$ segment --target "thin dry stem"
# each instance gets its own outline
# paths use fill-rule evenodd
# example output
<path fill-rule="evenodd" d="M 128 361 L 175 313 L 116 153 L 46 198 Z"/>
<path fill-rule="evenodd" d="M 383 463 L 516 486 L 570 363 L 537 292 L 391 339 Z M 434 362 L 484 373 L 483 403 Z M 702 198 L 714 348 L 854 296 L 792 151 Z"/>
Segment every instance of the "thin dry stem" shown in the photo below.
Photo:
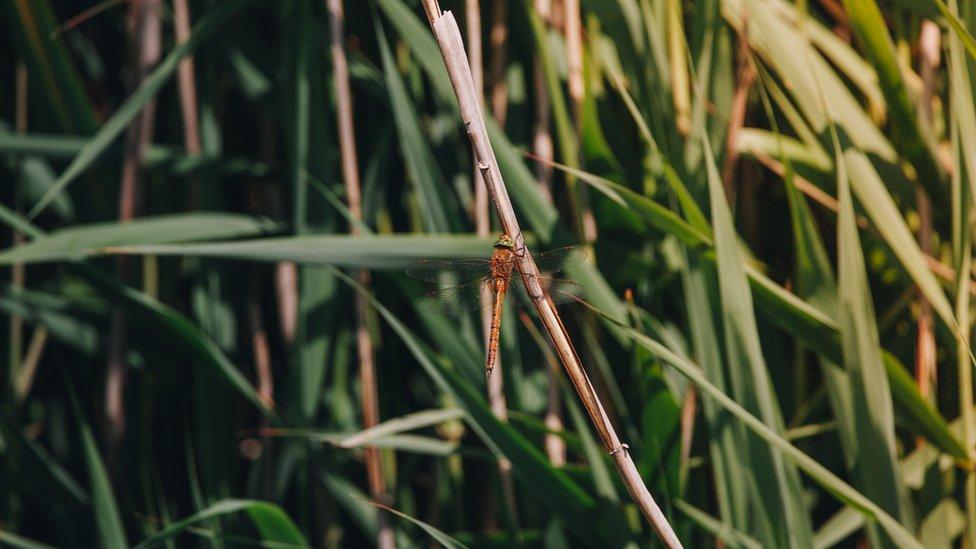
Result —
<path fill-rule="evenodd" d="M 733 181 L 739 154 L 736 145 L 739 133 L 744 124 L 747 106 L 748 96 L 754 82 L 756 74 L 751 62 L 748 41 L 746 34 L 747 21 L 743 15 L 743 22 L 738 33 L 739 51 L 737 77 L 737 85 L 733 97 L 729 118 L 729 128 L 726 141 L 726 154 L 721 173 L 723 186 L 727 199 L 731 204 L 735 204 L 735 192 Z"/>
<path fill-rule="evenodd" d="M 539 284 L 540 272 L 527 249 L 517 257 L 521 275 L 538 314 L 551 338 L 554 348 L 595 427 L 605 448 L 611 455 L 629 493 L 652 527 L 668 547 L 681 547 L 681 543 L 640 477 L 629 453 L 627 445 L 621 442 L 584 370 L 567 332 L 551 300 Z M 480 96 L 475 92 L 459 29 L 451 12 L 441 14 L 434 0 L 425 0 L 424 5 L 454 88 L 464 124 L 494 205 L 503 231 L 521 241 L 522 232 L 489 141 L 480 104 Z"/>
<path fill-rule="evenodd" d="M 356 221 L 362 221 L 362 212 L 359 171 L 355 140 L 352 98 L 346 56 L 343 45 L 344 23 L 342 0 L 327 0 L 326 4 L 330 23 L 330 41 L 334 81 L 336 90 L 339 140 L 343 176 L 350 212 Z M 365 297 L 357 293 L 355 298 L 357 355 L 358 355 L 363 423 L 365 430 L 379 424 L 379 409 L 372 337 L 368 325 L 368 311 Z M 370 493 L 374 500 L 385 503 L 390 500 L 386 486 L 386 481 L 380 449 L 367 445 L 364 449 Z M 377 545 L 382 549 L 394 548 L 396 544 L 387 513 L 379 511 L 377 516 L 378 520 Z M 370 286 L 370 273 L 361 269 L 357 274 L 357 282 L 368 290 Z M 353 235 L 359 235 L 359 228 L 354 222 L 349 229 Z"/>
<path fill-rule="evenodd" d="M 551 131 L 549 94 L 545 76 L 540 60 L 536 59 L 533 64 L 533 76 L 536 116 L 533 137 L 533 154 L 545 161 L 536 164 L 535 175 L 540 188 L 548 202 L 553 202 L 552 187 L 554 152 L 554 142 Z M 545 420 L 547 425 L 553 430 L 562 429 L 561 410 L 558 370 L 550 368 L 547 373 L 547 410 Z M 545 439 L 546 454 L 552 464 L 558 466 L 565 464 L 565 444 L 559 436 L 553 433 L 547 433 Z M 543 21 L 550 19 L 551 6 L 547 0 L 536 0 L 534 4 L 535 9 Z M 576 4 L 576 18 L 578 24 L 579 12 Z M 567 27 L 567 49 L 569 45 L 568 25 Z M 567 50 L 567 60 L 573 57 Z M 582 71 L 581 64 L 578 70 Z"/>
<path fill-rule="evenodd" d="M 497 0 L 491 3 L 491 26 L 489 40 L 491 55 L 490 73 L 491 85 L 491 93 L 490 98 L 492 115 L 500 127 L 504 128 L 506 119 L 508 102 L 508 90 L 505 75 L 508 28 L 506 17 L 506 9 L 507 1 Z M 485 207 L 487 210 L 487 190 L 485 190 Z"/>
<path fill-rule="evenodd" d="M 142 211 L 142 182 L 146 153 L 153 134 L 156 100 L 147 102 L 139 116 L 130 124 L 125 137 L 125 148 L 119 202 L 119 218 L 122 223 L 133 219 Z M 108 422 L 108 437 L 111 446 L 116 447 L 121 439 L 125 426 L 124 391 L 126 376 L 126 365 L 124 356 L 126 347 L 126 322 L 124 311 L 119 307 L 113 309 L 109 347 L 108 370 L 105 387 L 105 409 Z M 137 0 L 132 3 L 130 14 L 130 39 L 134 46 L 135 55 L 132 61 L 135 79 L 132 85 L 133 90 L 146 78 L 161 56 L 161 27 L 160 14 L 162 7 L 162 0 Z M 128 277 L 129 265 L 125 257 L 121 256 L 117 260 L 117 270 L 120 280 L 125 281 Z"/>
<path fill-rule="evenodd" d="M 579 0 L 564 0 L 565 30 L 568 90 L 572 106 L 572 111 L 577 134 L 581 133 L 582 121 L 582 111 L 585 89 L 584 85 L 582 35 L 581 12 Z"/>
<path fill-rule="evenodd" d="M 16 398 L 18 403 L 24 401 L 29 393 L 35 379 L 38 365 L 48 338 L 48 329 L 44 326 L 38 326 L 34 331 L 23 362 L 20 367 L 15 389 Z"/>
<path fill-rule="evenodd" d="M 481 99 L 484 88 L 480 6 L 479 0 L 466 0 L 465 11 L 469 47 L 468 52 L 474 88 Z M 477 159 L 473 156 L 473 177 L 475 200 L 473 213 L 477 235 L 487 238 L 490 232 L 490 217 L 488 207 L 487 190 L 477 165 Z M 487 377 L 487 395 L 492 412 L 500 421 L 507 422 L 508 418 L 507 404 L 504 391 L 504 380 L 501 357 L 496 356 L 492 375 Z M 510 523 L 517 526 L 516 500 L 512 476 L 512 464 L 506 457 L 500 456 L 497 461 L 503 494 Z M 485 302 L 481 310 L 481 316 L 484 342 L 487 348 L 490 337 L 491 309 L 490 305 L 491 297 L 487 295 L 483 298 Z"/>
<path fill-rule="evenodd" d="M 202 149 L 199 128 L 194 64 L 193 55 L 186 55 L 180 63 L 178 69 L 178 79 L 180 106 L 183 123 L 185 148 L 188 155 L 193 156 L 199 155 Z M 186 0 L 173 0 L 174 31 L 177 43 L 181 44 L 187 41 L 190 35 L 190 15 Z"/>
<path fill-rule="evenodd" d="M 917 386 L 922 396 L 928 397 L 932 391 L 931 386 L 937 375 L 936 347 L 932 307 L 923 294 L 917 293 L 919 312 L 918 310 L 915 364 Z M 941 32 L 937 25 L 930 21 L 923 21 L 920 43 L 920 71 L 923 87 L 921 98 L 922 112 L 927 124 L 931 124 L 932 104 L 935 88 L 935 74 L 940 63 Z M 927 256 L 931 255 L 933 225 L 931 201 L 922 186 L 918 185 L 916 189 L 917 208 L 920 220 L 918 238 L 921 251 Z M 921 437 L 917 443 L 922 443 Z"/>
<path fill-rule="evenodd" d="M 550 128 L 550 102 L 546 79 L 541 60 L 537 58 L 533 60 L 533 91 L 535 99 L 535 122 L 533 132 L 533 153 L 541 158 L 552 161 L 554 157 L 554 143 Z M 536 167 L 536 178 L 544 195 L 548 202 L 552 202 L 552 191 L 551 186 L 553 169 L 549 163 L 538 163 Z M 534 6 L 541 19 L 546 20 L 550 8 L 548 0 L 535 0 Z"/>
<path fill-rule="evenodd" d="M 28 117 L 28 72 L 26 66 L 23 62 L 19 62 L 16 67 L 15 78 L 15 131 L 19 134 L 27 133 Z M 9 333 L 9 360 L 10 370 L 8 379 L 12 381 L 16 378 L 18 366 L 21 362 L 24 327 L 23 318 L 17 314 L 11 315 Z M 24 287 L 26 279 L 25 265 L 21 263 L 15 263 L 11 270 L 11 287 L 15 292 Z M 22 244 L 25 240 L 25 236 L 20 231 L 14 231 L 12 240 L 14 246 Z M 15 192 L 20 196 L 21 190 L 18 182 L 18 187 Z M 19 206 L 18 201 L 15 197 L 15 208 Z M 0 387 L 5 387 L 6 383 L 1 383 Z"/>
<path fill-rule="evenodd" d="M 561 467 L 565 465 L 565 441 L 557 434 L 563 432 L 564 426 L 561 415 L 561 398 L 553 398 L 553 391 L 559 391 L 558 385 L 560 368 L 559 363 L 552 351 L 526 311 L 520 310 L 518 314 L 520 320 L 543 354 L 548 370 L 550 381 L 554 380 L 558 383 L 548 385 L 548 404 L 544 422 L 548 430 L 544 444 L 547 455 L 554 466 Z"/>

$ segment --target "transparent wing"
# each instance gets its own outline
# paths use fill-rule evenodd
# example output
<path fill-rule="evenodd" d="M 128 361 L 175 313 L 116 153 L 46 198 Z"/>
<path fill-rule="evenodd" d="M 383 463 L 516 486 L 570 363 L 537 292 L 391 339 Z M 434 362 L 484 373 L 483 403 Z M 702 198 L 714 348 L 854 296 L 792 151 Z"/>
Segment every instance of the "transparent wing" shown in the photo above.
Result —
<path fill-rule="evenodd" d="M 410 264 L 405 271 L 408 276 L 426 282 L 438 282 L 449 276 L 454 278 L 459 285 L 485 276 L 490 273 L 490 261 L 482 259 L 475 259 L 453 260 L 449 261 L 429 259 L 420 259 Z"/>
<path fill-rule="evenodd" d="M 492 292 L 488 276 L 455 285 L 449 285 L 430 292 L 417 302 L 419 310 L 440 314 L 457 314 L 465 311 L 476 310 L 492 303 Z"/>
<path fill-rule="evenodd" d="M 571 280 L 565 279 L 554 279 L 550 276 L 543 275 L 539 280 L 540 284 L 556 305 L 582 300 L 587 296 L 585 287 Z M 532 306 L 532 300 L 520 274 L 514 273 L 511 280 L 510 291 L 511 299 L 525 306 Z"/>
<path fill-rule="evenodd" d="M 565 247 L 532 254 L 532 257 L 541 273 L 555 273 L 579 264 L 583 262 L 587 256 L 587 251 L 583 248 L 572 246 Z"/>

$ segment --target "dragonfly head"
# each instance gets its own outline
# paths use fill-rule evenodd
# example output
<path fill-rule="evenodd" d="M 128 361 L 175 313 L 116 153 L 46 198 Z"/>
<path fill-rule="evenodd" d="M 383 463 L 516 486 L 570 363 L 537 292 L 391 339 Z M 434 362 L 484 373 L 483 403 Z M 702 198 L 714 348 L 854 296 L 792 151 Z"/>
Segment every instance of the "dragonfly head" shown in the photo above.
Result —
<path fill-rule="evenodd" d="M 515 248 L 515 242 L 510 236 L 506 234 L 502 234 L 497 240 L 494 245 L 494 248 L 498 249 L 502 248 L 511 250 Z"/>

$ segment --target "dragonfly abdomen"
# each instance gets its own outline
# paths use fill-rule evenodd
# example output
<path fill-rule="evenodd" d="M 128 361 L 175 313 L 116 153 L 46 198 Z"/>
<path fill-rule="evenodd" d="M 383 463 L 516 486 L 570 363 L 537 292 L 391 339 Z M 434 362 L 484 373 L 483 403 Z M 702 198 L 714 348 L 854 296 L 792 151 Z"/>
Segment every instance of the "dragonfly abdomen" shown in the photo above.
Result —
<path fill-rule="evenodd" d="M 504 278 L 498 277 L 492 279 L 494 294 L 494 304 L 491 320 L 486 362 L 485 370 L 486 372 L 486 379 L 490 377 L 495 365 L 500 335 L 500 327 L 503 309 L 504 300 L 507 289 L 508 280 Z"/>

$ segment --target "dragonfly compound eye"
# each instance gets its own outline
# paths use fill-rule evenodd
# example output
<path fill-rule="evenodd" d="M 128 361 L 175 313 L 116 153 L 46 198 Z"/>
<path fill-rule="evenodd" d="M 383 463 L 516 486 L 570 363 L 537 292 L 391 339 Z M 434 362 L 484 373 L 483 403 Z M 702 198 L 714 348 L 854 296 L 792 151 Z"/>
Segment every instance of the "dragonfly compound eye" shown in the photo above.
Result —
<path fill-rule="evenodd" d="M 495 248 L 500 248 L 515 249 L 515 243 L 513 239 L 509 235 L 503 234 L 498 239 L 494 245 Z"/>

